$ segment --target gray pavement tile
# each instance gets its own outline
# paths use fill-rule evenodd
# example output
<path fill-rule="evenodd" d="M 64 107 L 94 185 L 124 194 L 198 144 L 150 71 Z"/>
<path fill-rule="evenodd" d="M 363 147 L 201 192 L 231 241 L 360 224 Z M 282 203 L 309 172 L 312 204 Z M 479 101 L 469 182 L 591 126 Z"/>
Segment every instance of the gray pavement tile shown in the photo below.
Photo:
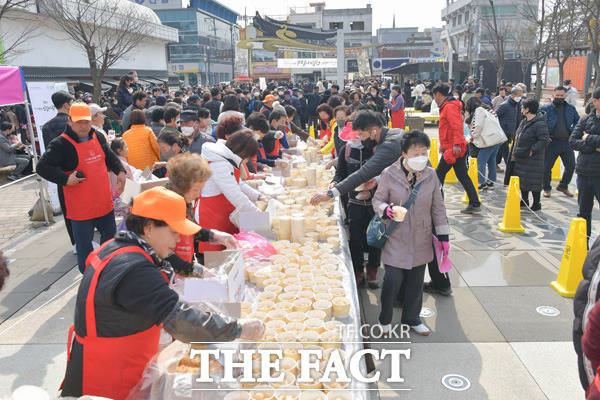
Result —
<path fill-rule="evenodd" d="M 566 342 L 549 342 L 509 343 L 514 351 L 545 394 L 549 400 L 560 400 L 567 399 L 584 398 L 585 394 L 580 384 L 576 365 L 577 361 L 577 357 L 573 349 L 573 343 L 570 341 Z M 560 360 L 560 364 L 563 368 L 557 368 L 557 360 Z"/>
<path fill-rule="evenodd" d="M 454 266 L 459 270 L 462 277 L 470 287 L 477 286 L 543 286 L 547 285 L 556 278 L 556 272 L 552 272 L 544 265 L 549 262 L 534 251 L 511 251 L 507 252 L 493 251 L 468 251 L 454 250 L 451 255 Z"/>
<path fill-rule="evenodd" d="M 75 298 L 79 285 L 81 275 L 77 269 L 73 269 L 45 291 L 39 294 L 29 293 L 28 304 L 19 306 L 18 311 L 7 320 L 0 324 L 0 344 L 31 343 L 66 343 L 68 330 L 73 321 Z M 15 295 L 15 299 L 20 298 Z"/>
<path fill-rule="evenodd" d="M 545 287 L 471 287 L 472 291 L 508 342 L 538 342 L 567 341 L 571 340 L 572 308 L 572 300 L 563 298 L 553 289 L 549 285 Z M 553 317 L 540 315 L 535 309 L 540 306 L 550 306 L 560 310 L 560 315 Z"/>
<path fill-rule="evenodd" d="M 66 344 L 69 327 L 73 324 L 76 296 L 79 284 L 75 284 L 69 289 L 53 300 L 49 301 L 55 296 L 42 296 L 34 302 L 21 310 L 15 315 L 0 325 L 0 344 Z M 40 302 L 45 301 L 41 305 L 35 304 Z"/>
<path fill-rule="evenodd" d="M 39 386 L 46 390 L 49 394 L 51 399 L 57 398 L 58 393 L 58 389 L 64 377 L 66 365 L 66 346 L 63 344 L 31 344 L 29 345 L 0 345 L 0 397 L 5 396 L 10 396 L 11 392 L 22 385 L 34 385 Z"/>
<path fill-rule="evenodd" d="M 4 321 L 23 307 L 35 297 L 39 293 L 35 292 L 20 292 L 12 293 L 9 295 L 5 295 L 2 291 L 0 294 L 0 322 Z"/>
<path fill-rule="evenodd" d="M 548 261 L 548 262 L 547 266 L 552 267 L 555 271 L 557 273 L 561 263 L 563 255 L 563 251 L 553 250 L 538 250 L 537 252 Z"/>
<path fill-rule="evenodd" d="M 454 344 L 420 343 L 410 344 L 375 344 L 371 347 L 378 349 L 411 349 L 411 360 L 401 360 L 401 376 L 406 380 L 402 384 L 384 382 L 390 373 L 389 357 L 382 361 L 376 361 L 376 366 L 381 372 L 379 383 L 379 389 L 410 388 L 410 392 L 380 391 L 380 398 L 385 399 L 416 399 L 423 400 L 436 399 L 511 400 L 515 399 L 546 400 L 546 397 L 507 343 L 460 343 Z M 450 374 L 458 374 L 470 380 L 470 388 L 464 391 L 452 391 L 443 386 L 441 382 L 443 377 Z"/>
<path fill-rule="evenodd" d="M 440 342 L 504 342 L 504 338 L 486 312 L 468 288 L 454 287 L 452 296 L 447 297 L 443 296 L 424 294 L 422 306 L 434 311 L 434 316 L 421 318 L 428 326 L 433 332 L 427 337 L 411 334 L 411 340 L 415 342 L 435 343 Z M 373 325 L 378 323 L 380 290 L 363 292 L 362 301 L 366 324 Z M 400 324 L 402 308 L 395 308 L 392 324 Z M 397 339 L 389 339 L 395 341 Z"/>

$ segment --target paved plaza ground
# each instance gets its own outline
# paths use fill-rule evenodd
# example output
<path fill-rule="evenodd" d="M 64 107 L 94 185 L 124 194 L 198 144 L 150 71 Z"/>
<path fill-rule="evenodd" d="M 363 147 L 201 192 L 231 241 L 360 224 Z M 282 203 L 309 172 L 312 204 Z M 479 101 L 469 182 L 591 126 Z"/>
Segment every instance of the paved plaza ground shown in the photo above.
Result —
<path fill-rule="evenodd" d="M 372 398 L 505 400 L 570 399 L 584 398 L 577 376 L 576 358 L 571 342 L 572 300 L 560 297 L 548 284 L 556 278 L 570 221 L 577 213 L 576 201 L 554 191 L 551 199 L 543 199 L 543 210 L 536 215 L 529 211 L 522 211 L 525 234 L 506 234 L 499 231 L 497 224 L 501 221 L 507 189 L 498 184 L 495 190 L 481 193 L 483 208 L 481 215 L 464 215 L 460 213 L 462 192 L 460 185 L 445 185 L 446 200 L 452 231 L 451 238 L 453 269 L 450 274 L 453 282 L 453 296 L 424 295 L 424 320 L 433 331 L 429 337 L 412 337 L 405 343 L 371 344 L 372 348 L 411 348 L 411 359 L 402 363 L 403 384 L 395 386 L 383 382 L 387 367 L 375 361 L 382 371 L 382 378 Z M 11 259 L 11 276 L 0 296 L 0 398 L 22 384 L 40 385 L 54 396 L 63 377 L 66 360 L 67 331 L 72 322 L 78 283 L 81 277 L 62 221 L 33 233 L 25 212 L 33 205 L 32 181 L 21 183 L 10 192 L 11 197 L 0 191 L 3 204 L 10 209 L 10 216 L 2 215 L 1 227 L 14 225 L 14 233 L 1 238 L 0 245 Z M 379 310 L 379 290 L 361 289 L 359 293 L 364 323 L 376 324 Z M 554 316 L 544 316 L 535 310 L 541 306 L 554 307 L 559 313 Z M 467 387 L 465 391 L 453 391 L 443 385 L 444 377 L 448 386 Z M 400 323 L 401 309 L 396 309 L 393 323 Z M 595 210 L 594 218 L 597 223 L 600 217 Z M 436 131 L 428 129 L 433 137 Z"/>

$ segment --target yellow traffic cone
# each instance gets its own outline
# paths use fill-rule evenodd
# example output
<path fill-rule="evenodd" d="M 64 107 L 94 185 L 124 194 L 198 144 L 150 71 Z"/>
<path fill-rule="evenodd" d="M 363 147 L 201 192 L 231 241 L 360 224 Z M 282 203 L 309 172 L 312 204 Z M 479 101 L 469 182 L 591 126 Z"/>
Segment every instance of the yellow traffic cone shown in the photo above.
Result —
<path fill-rule="evenodd" d="M 470 159 L 468 174 L 472 181 L 475 187 L 475 189 L 477 193 L 478 199 L 480 200 L 479 194 L 478 183 L 478 168 L 477 159 L 473 158 Z M 469 203 L 469 200 L 467 195 L 466 191 L 462 199 L 462 203 L 465 204 Z"/>
<path fill-rule="evenodd" d="M 431 139 L 430 149 L 429 156 L 429 160 L 433 169 L 437 169 L 439 162 L 438 143 L 438 139 Z"/>
<path fill-rule="evenodd" d="M 523 233 L 525 230 L 521 224 L 520 203 L 520 198 L 519 194 L 520 190 L 519 177 L 513 175 L 510 180 L 505 206 L 503 218 L 502 222 L 497 225 L 502 232 L 517 233 Z"/>
<path fill-rule="evenodd" d="M 309 129 L 309 134 L 311 138 L 315 139 L 315 132 L 314 127 L 312 124 Z"/>
<path fill-rule="evenodd" d="M 587 253 L 586 219 L 580 218 L 574 218 L 571 223 L 564 250 L 557 279 L 556 281 L 551 282 L 551 286 L 563 297 L 574 297 L 576 291 L 579 284 L 582 279 L 582 269 Z"/>
<path fill-rule="evenodd" d="M 553 180 L 559 180 L 559 182 L 562 178 L 561 173 L 561 161 L 560 157 L 558 157 L 552 169 L 551 178 Z"/>
<path fill-rule="evenodd" d="M 390 128 L 392 128 L 392 123 L 391 118 L 388 122 L 388 128 L 392 129 Z"/>
<path fill-rule="evenodd" d="M 444 183 L 447 184 L 454 183 L 452 184 L 458 183 L 454 169 L 455 168 L 451 168 L 446 175 Z"/>

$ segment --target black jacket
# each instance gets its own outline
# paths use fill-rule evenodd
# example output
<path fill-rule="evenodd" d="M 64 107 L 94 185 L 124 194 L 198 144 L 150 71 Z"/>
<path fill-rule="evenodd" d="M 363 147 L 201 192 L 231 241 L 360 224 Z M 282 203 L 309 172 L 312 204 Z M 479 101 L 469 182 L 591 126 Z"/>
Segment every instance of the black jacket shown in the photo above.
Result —
<path fill-rule="evenodd" d="M 188 304 L 179 301 L 179 295 L 170 288 L 157 265 L 149 261 L 143 254 L 130 252 L 115 256 L 106 266 L 98 280 L 94 299 L 97 336 L 102 337 L 121 337 L 139 333 L 164 322 L 164 328 L 176 338 L 185 341 L 230 341 L 240 336 L 241 327 L 237 321 L 227 321 L 217 314 L 207 313 L 194 308 L 179 310 L 178 306 Z M 83 349 L 84 345 L 75 339 L 72 345 L 71 358 L 68 363 L 62 396 L 73 396 L 77 397 L 82 395 Z M 94 272 L 93 267 L 88 265 L 85 271 L 77 294 L 74 323 L 75 333 L 81 337 L 87 336 L 85 315 L 87 297 Z M 128 246 L 142 247 L 139 243 L 119 233 L 113 242 L 109 243 L 98 255 L 101 260 L 120 248 Z"/>
<path fill-rule="evenodd" d="M 219 100 L 214 98 L 204 104 L 204 107 L 208 109 L 210 111 L 211 117 L 212 120 L 217 121 L 218 117 L 220 113 L 221 101 L 220 102 Z"/>
<path fill-rule="evenodd" d="M 506 136 L 510 141 L 514 136 L 514 134 L 517 128 L 519 110 L 519 104 L 513 100 L 511 96 L 508 96 L 506 100 L 500 105 L 496 111 L 500 124 Z"/>
<path fill-rule="evenodd" d="M 58 113 L 55 117 L 51 119 L 42 126 L 42 133 L 43 141 L 45 149 L 47 149 L 51 141 L 65 132 L 68 120 L 68 114 L 64 113 Z"/>
<path fill-rule="evenodd" d="M 344 143 L 339 149 L 337 169 L 332 182 L 341 182 L 347 177 L 360 169 L 374 153 L 373 148 L 365 148 L 359 149 L 350 147 L 348 143 Z M 349 193 L 349 197 L 350 201 L 363 205 L 367 205 L 371 204 L 371 199 L 376 191 L 375 187 L 371 192 L 371 197 L 366 200 L 356 200 L 355 197 L 360 192 L 353 190 Z"/>
<path fill-rule="evenodd" d="M 594 243 L 589 252 L 585 260 L 582 270 L 583 279 L 579 284 L 574 299 L 573 344 L 578 357 L 580 381 L 585 390 L 593 378 L 595 371 L 590 368 L 584 368 L 585 363 L 582 351 L 581 339 L 585 328 L 584 322 L 595 303 L 600 299 L 600 291 L 598 290 L 600 282 L 600 270 L 599 266 L 600 260 L 600 237 Z"/>
<path fill-rule="evenodd" d="M 549 140 L 549 137 L 545 115 L 541 113 L 528 122 L 525 118 L 520 124 L 515 136 L 515 142 L 511 150 L 510 159 L 514 164 L 513 175 L 519 176 L 520 184 L 520 189 L 524 191 L 541 191 L 544 172 L 544 163 L 545 149 Z"/>
<path fill-rule="evenodd" d="M 65 186 L 69 176 L 65 172 L 75 170 L 79 163 L 76 148 L 66 139 L 60 136 L 50 142 L 46 151 L 42 156 L 37 166 L 37 173 L 43 178 L 60 186 Z M 107 169 L 117 174 L 121 172 L 125 172 L 123 165 L 116 155 L 109 147 L 103 134 L 95 134 L 105 154 L 105 160 Z M 77 142 L 77 136 L 67 124 L 65 133 Z M 90 139 L 94 132 L 93 128 L 89 134 Z"/>
<path fill-rule="evenodd" d="M 569 138 L 570 147 L 574 150 L 579 152 L 576 165 L 576 173 L 586 176 L 600 176 L 600 154 L 597 150 L 600 146 L 600 119 L 595 110 L 591 113 L 581 118 Z M 586 132 L 589 136 L 585 141 L 581 139 Z"/>

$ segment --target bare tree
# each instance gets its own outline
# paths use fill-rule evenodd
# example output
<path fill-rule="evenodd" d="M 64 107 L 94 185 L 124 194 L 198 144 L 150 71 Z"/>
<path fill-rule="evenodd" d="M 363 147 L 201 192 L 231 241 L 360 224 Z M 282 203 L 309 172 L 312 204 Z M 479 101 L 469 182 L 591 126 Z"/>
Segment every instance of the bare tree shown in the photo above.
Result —
<path fill-rule="evenodd" d="M 497 85 L 499 85 L 501 81 L 506 62 L 505 53 L 508 37 L 511 32 L 510 27 L 503 21 L 499 20 L 497 16 L 494 0 L 488 0 L 490 6 L 491 18 L 482 18 L 482 25 L 488 34 L 490 43 L 493 49 L 493 61 L 497 70 L 496 76 L 497 80 Z"/>
<path fill-rule="evenodd" d="M 125 59 L 151 31 L 152 27 L 143 8 L 132 5 L 126 8 L 122 2 L 115 0 L 102 0 L 98 1 L 84 0 L 38 0 L 38 5 L 41 13 L 48 15 L 69 38 L 73 42 L 80 46 L 85 53 L 89 63 L 91 79 L 94 87 L 93 93 L 95 101 L 98 101 L 102 93 L 101 83 L 107 70 L 121 59 Z"/>
<path fill-rule="evenodd" d="M 533 64 L 536 68 L 536 81 L 535 85 L 536 91 L 536 98 L 540 99 L 542 94 L 542 73 L 551 50 L 551 42 L 552 36 L 548 33 L 554 30 L 556 11 L 561 0 L 538 0 L 524 0 L 520 9 L 521 14 L 533 27 L 535 31 L 533 53 L 534 59 Z"/>
<path fill-rule="evenodd" d="M 588 38 L 591 57 L 593 63 L 595 80 L 594 85 L 594 89 L 600 86 L 600 79 L 597 78 L 600 76 L 600 6 L 600 0 L 574 0 L 577 9 L 578 15 L 587 34 Z"/>
<path fill-rule="evenodd" d="M 553 30 L 550 34 L 551 38 L 549 42 L 554 57 L 558 63 L 559 71 L 559 82 L 564 82 L 564 67 L 567 61 L 578 48 L 586 47 L 582 42 L 581 37 L 583 33 L 587 32 L 579 14 L 579 8 L 575 0 L 564 0 L 556 2 L 557 6 L 551 19 L 553 20 Z"/>
<path fill-rule="evenodd" d="M 520 61 L 524 82 L 530 82 L 526 77 L 531 67 L 535 62 L 539 54 L 536 47 L 536 42 L 534 41 L 536 30 L 536 28 L 532 26 L 525 26 L 517 30 L 514 34 L 514 48 Z"/>
<path fill-rule="evenodd" d="M 0 33 L 0 65 L 6 62 L 7 57 L 26 51 L 22 46 L 26 41 L 32 37 L 36 29 L 35 24 L 27 23 L 30 19 L 27 14 L 26 8 L 34 6 L 35 0 L 0 0 L 0 22 L 9 20 L 18 21 L 21 28 L 18 32 L 11 32 L 11 35 Z"/>

